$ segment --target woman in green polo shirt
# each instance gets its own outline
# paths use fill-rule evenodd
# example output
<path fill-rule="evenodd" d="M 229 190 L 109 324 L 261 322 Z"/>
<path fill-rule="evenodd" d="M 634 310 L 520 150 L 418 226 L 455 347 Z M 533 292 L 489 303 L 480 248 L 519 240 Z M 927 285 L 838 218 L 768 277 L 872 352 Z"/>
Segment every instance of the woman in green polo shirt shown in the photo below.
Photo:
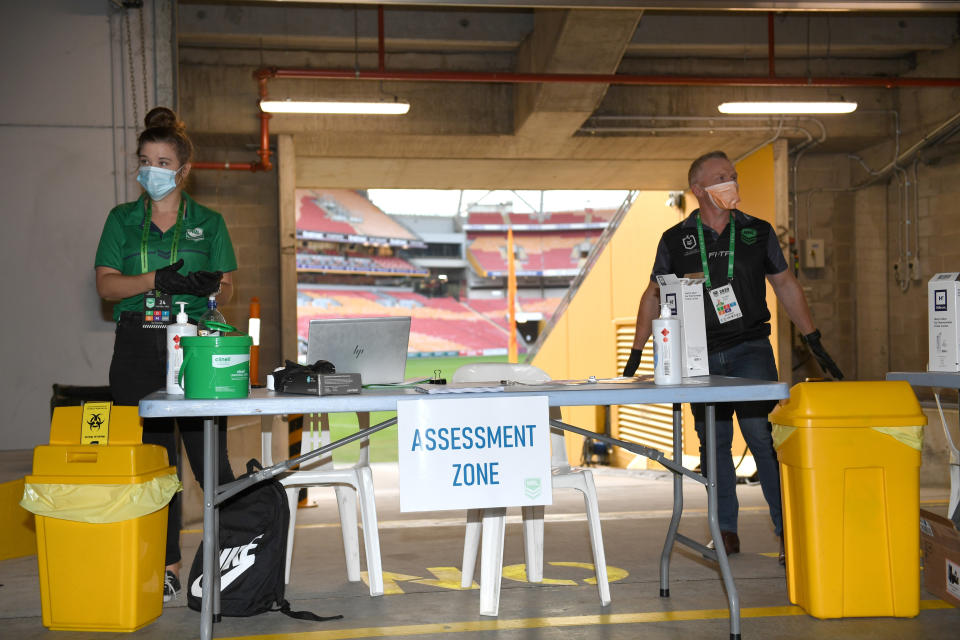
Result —
<path fill-rule="evenodd" d="M 166 367 L 166 325 L 175 321 L 177 302 L 183 301 L 191 323 L 196 323 L 205 310 L 208 296 L 216 293 L 219 302 L 227 302 L 233 293 L 232 274 L 238 266 L 223 216 L 195 202 L 183 189 L 191 168 L 192 144 L 173 110 L 157 106 L 145 116 L 145 130 L 139 135 L 137 153 L 140 166 L 137 179 L 145 191 L 136 201 L 119 205 L 108 213 L 95 258 L 96 288 L 101 298 L 116 301 L 112 314 L 117 326 L 109 379 L 115 404 L 135 405 L 147 394 L 164 388 Z M 203 456 L 202 418 L 160 418 L 144 419 L 143 443 L 165 446 L 170 462 L 180 467 L 175 426 L 178 430 L 196 478 L 202 478 Z M 181 507 L 179 492 L 169 504 L 164 602 L 174 599 L 179 590 Z M 234 479 L 227 459 L 225 432 L 220 432 L 220 483 Z"/>

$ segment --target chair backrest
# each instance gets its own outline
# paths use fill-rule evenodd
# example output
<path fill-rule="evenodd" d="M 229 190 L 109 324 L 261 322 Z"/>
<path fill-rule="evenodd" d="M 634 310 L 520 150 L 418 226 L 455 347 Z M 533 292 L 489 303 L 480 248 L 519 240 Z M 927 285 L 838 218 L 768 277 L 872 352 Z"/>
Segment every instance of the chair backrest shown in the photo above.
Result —
<path fill-rule="evenodd" d="M 331 439 L 328 414 L 304 414 L 300 438 L 300 456 L 330 443 Z M 261 427 L 261 456 L 264 466 L 272 466 L 272 425 L 274 416 L 270 416 L 271 420 L 263 420 Z M 332 453 L 320 458 L 315 458 L 301 465 L 300 469 L 333 468 Z M 357 466 L 364 466 L 369 464 L 369 439 L 362 439 L 360 443 L 360 451 Z"/>
<path fill-rule="evenodd" d="M 540 368 L 529 364 L 520 364 L 487 362 L 489 363 L 474 363 L 461 366 L 454 373 L 451 380 L 455 383 L 488 382 L 506 381 L 533 384 L 548 382 L 551 380 L 550 376 Z M 556 468 L 564 468 L 569 467 L 569 462 L 567 457 L 564 432 L 551 426 L 551 467 Z M 559 407 L 551 407 L 549 411 L 549 418 L 559 420 L 561 416 Z"/>

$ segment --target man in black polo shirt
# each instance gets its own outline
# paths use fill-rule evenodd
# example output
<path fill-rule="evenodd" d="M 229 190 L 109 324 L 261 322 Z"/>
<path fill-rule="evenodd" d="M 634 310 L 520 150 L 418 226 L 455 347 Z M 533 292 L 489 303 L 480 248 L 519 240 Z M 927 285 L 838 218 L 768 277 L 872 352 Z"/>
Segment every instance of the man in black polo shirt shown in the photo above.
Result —
<path fill-rule="evenodd" d="M 634 344 L 623 375 L 633 376 L 651 331 L 652 320 L 659 315 L 659 288 L 655 276 L 705 277 L 704 305 L 710 374 L 769 380 L 779 379 L 770 342 L 770 313 L 766 304 L 765 279 L 770 282 L 777 296 L 822 368 L 839 380 L 844 376 L 822 346 L 800 285 L 787 266 L 772 226 L 735 208 L 739 200 L 736 169 L 724 153 L 716 150 L 693 161 L 688 174 L 689 186 L 701 207 L 680 223 L 665 231 L 660 241 L 649 284 L 640 300 Z M 738 419 L 742 435 L 754 456 L 764 497 L 768 504 L 775 534 L 780 538 L 780 561 L 783 565 L 782 519 L 779 469 L 767 416 L 776 402 L 727 402 L 716 405 L 718 517 L 726 554 L 738 553 L 736 478 L 731 449 L 734 411 Z M 704 460 L 704 406 L 693 404 L 696 429 L 701 442 L 701 469 L 711 462 Z"/>

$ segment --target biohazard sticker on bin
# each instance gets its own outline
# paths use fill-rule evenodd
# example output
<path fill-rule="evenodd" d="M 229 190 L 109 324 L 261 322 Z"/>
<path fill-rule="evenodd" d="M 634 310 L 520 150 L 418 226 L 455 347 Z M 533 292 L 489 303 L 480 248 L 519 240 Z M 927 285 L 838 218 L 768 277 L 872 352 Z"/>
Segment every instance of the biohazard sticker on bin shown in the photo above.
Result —
<path fill-rule="evenodd" d="M 83 404 L 80 445 L 104 445 L 108 443 L 109 437 L 109 427 L 112 402 L 88 401 Z"/>

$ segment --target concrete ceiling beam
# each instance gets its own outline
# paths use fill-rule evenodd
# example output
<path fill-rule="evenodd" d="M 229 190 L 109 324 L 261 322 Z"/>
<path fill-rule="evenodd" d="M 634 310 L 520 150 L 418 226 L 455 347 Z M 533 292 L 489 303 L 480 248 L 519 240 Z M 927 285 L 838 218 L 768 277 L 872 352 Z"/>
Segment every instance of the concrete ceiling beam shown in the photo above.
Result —
<path fill-rule="evenodd" d="M 296 185 L 306 187 L 351 188 L 508 189 L 626 189 L 637 188 L 670 190 L 684 188 L 689 159 L 669 159 L 617 161 L 553 160 L 490 160 L 464 159 L 453 162 L 447 159 L 389 159 L 326 157 L 297 157 Z"/>
<path fill-rule="evenodd" d="M 822 14 L 777 14 L 774 19 L 775 53 L 776 57 L 839 56 L 903 56 L 918 51 L 934 51 L 950 47 L 958 36 L 958 23 L 956 14 L 923 14 L 901 15 L 877 14 Z M 673 56 L 679 53 L 690 56 L 725 56 L 745 58 L 766 58 L 768 54 L 768 28 L 766 15 L 743 13 L 672 13 L 647 11 L 628 45 L 626 55 Z"/>
<path fill-rule="evenodd" d="M 715 0 L 523 0 L 516 2 L 505 0 L 354 0 L 354 4 L 363 5 L 455 7 L 490 8 L 545 8 L 574 9 L 583 8 L 613 10 L 621 9 L 656 8 L 672 10 L 753 11 L 798 11 L 802 12 L 815 11 L 833 12 L 856 11 L 908 11 L 931 12 L 960 10 L 960 2 L 948 0 L 767 0 L 742 0 L 735 2 Z M 294 0 L 300 4 L 339 4 L 343 0 Z M 233 0 L 235 4 L 260 3 L 263 0 Z"/>
<path fill-rule="evenodd" d="M 619 66 L 625 48 L 635 30 L 643 11 L 628 12 L 537 10 L 535 14 L 534 30 L 521 45 L 517 57 L 517 71 L 535 73 L 588 73 L 605 74 L 614 73 Z M 515 87 L 514 125 L 517 135 L 536 138 L 547 136 L 562 137 L 572 135 L 602 100 L 608 85 L 576 85 L 536 84 Z"/>
<path fill-rule="evenodd" d="M 355 46 L 367 51 L 376 49 L 378 33 L 377 11 L 375 7 L 361 7 L 355 12 L 353 6 L 287 5 L 272 3 L 268 5 L 238 6 L 234 4 L 182 4 L 178 14 L 178 38 L 185 44 L 213 42 L 248 46 L 262 38 L 264 42 L 296 42 L 309 48 L 329 47 L 335 50 L 353 50 Z M 399 8 L 385 10 L 384 31 L 388 50 L 395 51 L 410 47 L 424 47 L 472 50 L 481 49 L 515 49 L 533 28 L 533 12 L 529 9 L 486 11 L 482 12 L 440 8 Z"/>
<path fill-rule="evenodd" d="M 742 153 L 772 136 L 777 127 L 771 126 L 766 130 L 757 125 L 758 130 L 747 133 L 739 132 L 727 132 L 719 128 L 713 133 L 664 135 L 648 138 L 639 146 L 635 137 L 605 137 L 584 136 L 538 141 L 507 135 L 483 135 L 479 136 L 336 133 L 301 134 L 297 136 L 297 155 L 322 157 L 326 156 L 413 159 L 523 160 L 631 161 L 659 157 L 667 158 L 684 156 L 683 149 L 692 144 L 709 150 L 718 144 L 733 145 L 732 154 Z"/>

